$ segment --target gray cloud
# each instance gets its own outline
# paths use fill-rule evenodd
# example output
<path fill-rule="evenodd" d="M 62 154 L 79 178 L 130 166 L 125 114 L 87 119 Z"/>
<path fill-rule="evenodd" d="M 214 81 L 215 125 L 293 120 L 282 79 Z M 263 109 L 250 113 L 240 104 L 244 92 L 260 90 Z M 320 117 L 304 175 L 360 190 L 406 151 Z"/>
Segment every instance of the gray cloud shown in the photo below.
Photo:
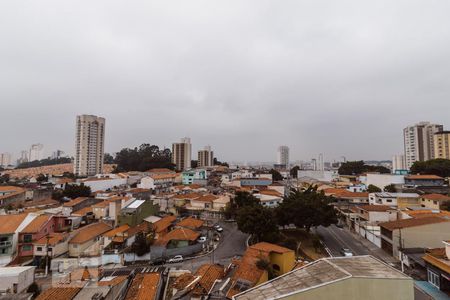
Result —
<path fill-rule="evenodd" d="M 308 159 L 322 152 L 330 160 L 344 155 L 351 159 L 384 159 L 402 151 L 401 129 L 408 124 L 428 120 L 449 126 L 450 92 L 450 21 L 448 14 L 450 3 L 442 1 L 269 1 L 79 1 L 1 1 L 0 6 L 0 70 L 1 134 L 0 151 L 17 152 L 36 142 L 44 143 L 48 152 L 57 148 L 73 153 L 75 115 L 84 113 L 96 114 L 107 118 L 107 152 L 145 142 L 168 146 L 183 136 L 190 136 L 196 149 L 210 143 L 221 160 L 274 160 L 277 145 L 290 145 L 292 159 Z"/>

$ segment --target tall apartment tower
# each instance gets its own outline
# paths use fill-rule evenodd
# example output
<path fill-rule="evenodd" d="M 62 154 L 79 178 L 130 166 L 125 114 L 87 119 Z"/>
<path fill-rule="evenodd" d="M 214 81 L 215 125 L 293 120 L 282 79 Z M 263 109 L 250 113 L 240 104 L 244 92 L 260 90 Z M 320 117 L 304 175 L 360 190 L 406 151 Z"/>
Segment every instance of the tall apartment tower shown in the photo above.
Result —
<path fill-rule="evenodd" d="M 31 145 L 29 152 L 29 159 L 30 163 L 32 161 L 41 160 L 42 158 L 42 152 L 44 147 L 42 144 L 38 143 L 39 144 L 35 144 Z"/>
<path fill-rule="evenodd" d="M 206 146 L 205 145 L 204 150 L 199 150 L 198 153 L 198 166 L 201 167 L 210 167 L 214 165 L 214 156 L 213 151 L 212 151 L 210 146 Z"/>
<path fill-rule="evenodd" d="M 176 164 L 176 169 L 180 171 L 182 171 L 187 170 L 191 168 L 191 145 L 190 138 L 186 137 L 181 139 L 179 143 L 173 143 L 172 146 L 172 163 Z"/>
<path fill-rule="evenodd" d="M 406 170 L 405 156 L 401 154 L 399 155 L 394 155 L 392 159 L 392 173 L 396 173 L 398 171 Z"/>
<path fill-rule="evenodd" d="M 409 169 L 415 161 L 425 161 L 431 159 L 435 157 L 434 144 L 434 134 L 437 132 L 443 131 L 443 125 L 436 124 L 432 124 L 428 122 L 422 122 L 417 124 L 406 127 L 403 131 L 404 139 L 404 146 L 406 167 Z"/>
<path fill-rule="evenodd" d="M 434 158 L 449 159 L 450 159 L 450 131 L 441 131 L 434 134 L 434 151 L 435 155 Z"/>
<path fill-rule="evenodd" d="M 1 153 L 0 156 L 0 166 L 3 167 L 8 167 L 10 164 L 11 166 L 12 158 L 11 154 L 6 152 L 7 153 Z"/>
<path fill-rule="evenodd" d="M 91 115 L 79 115 L 76 119 L 76 146 L 74 168 L 74 173 L 78 176 L 91 176 L 97 174 L 101 174 L 103 171 L 104 147 L 105 131 L 105 120 L 104 118 Z"/>
<path fill-rule="evenodd" d="M 287 169 L 289 166 L 289 147 L 287 146 L 279 146 L 277 152 L 277 164 L 285 166 Z"/>

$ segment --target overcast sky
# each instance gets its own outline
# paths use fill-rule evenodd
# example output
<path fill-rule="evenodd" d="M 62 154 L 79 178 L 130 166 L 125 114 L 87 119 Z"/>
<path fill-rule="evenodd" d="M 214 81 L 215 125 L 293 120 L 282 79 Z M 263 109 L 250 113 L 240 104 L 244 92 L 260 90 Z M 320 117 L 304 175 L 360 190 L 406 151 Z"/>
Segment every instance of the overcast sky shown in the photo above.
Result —
<path fill-rule="evenodd" d="M 73 154 L 76 114 L 95 114 L 106 118 L 106 152 L 114 152 L 146 142 L 165 147 L 185 136 L 191 137 L 194 151 L 210 143 L 220 160 L 233 161 L 275 161 L 277 145 L 287 144 L 291 150 L 291 159 L 309 159 L 323 152 L 328 160 L 339 159 L 343 154 L 349 159 L 390 159 L 393 154 L 403 152 L 402 128 L 409 124 L 425 120 L 450 126 L 450 1 L 334 1 L 241 1 L 59 1 L 32 1 L 6 0 L 0 3 L 0 152 L 12 152 L 16 159 L 19 151 L 39 142 L 44 144 L 47 155 L 57 148 Z"/>

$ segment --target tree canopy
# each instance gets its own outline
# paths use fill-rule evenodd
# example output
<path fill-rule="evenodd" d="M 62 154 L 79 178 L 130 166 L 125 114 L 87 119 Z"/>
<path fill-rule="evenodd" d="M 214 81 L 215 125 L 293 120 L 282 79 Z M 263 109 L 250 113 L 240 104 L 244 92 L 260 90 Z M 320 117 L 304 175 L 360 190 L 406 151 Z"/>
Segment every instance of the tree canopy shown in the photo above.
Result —
<path fill-rule="evenodd" d="M 292 169 L 291 167 L 290 174 L 292 178 L 297 178 L 298 174 L 298 172 L 300 169 L 300 167 L 298 166 L 294 166 Z"/>
<path fill-rule="evenodd" d="M 91 194 L 91 190 L 89 186 L 86 186 L 82 184 L 78 185 L 67 184 L 64 189 L 62 195 L 69 198 L 74 199 L 78 197 L 89 197 Z"/>
<path fill-rule="evenodd" d="M 342 164 L 338 170 L 339 175 L 356 175 L 361 174 L 367 172 L 369 172 L 390 173 L 390 170 L 388 168 L 381 166 L 374 166 L 365 164 L 364 161 L 360 160 L 362 161 L 349 161 Z"/>
<path fill-rule="evenodd" d="M 276 223 L 275 218 L 274 210 L 269 208 L 264 207 L 259 204 L 255 205 L 245 206 L 239 209 L 237 215 L 236 220 L 239 230 L 245 233 L 253 235 L 256 239 L 256 241 L 264 241 L 273 242 L 278 236 L 278 227 Z"/>
<path fill-rule="evenodd" d="M 416 174 L 435 175 L 443 177 L 449 177 L 450 175 L 450 160 L 446 159 L 431 159 L 433 160 L 424 161 L 420 161 L 414 162 L 410 169 L 411 174 Z"/>
<path fill-rule="evenodd" d="M 272 180 L 275 181 L 281 181 L 283 180 L 283 176 L 280 173 L 280 172 L 274 169 L 272 169 L 268 172 L 271 174 L 272 174 Z"/>
<path fill-rule="evenodd" d="M 37 160 L 29 162 L 24 162 L 19 164 L 16 168 L 17 169 L 22 169 L 26 168 L 39 167 L 53 165 L 69 163 L 71 162 L 71 159 L 67 157 L 61 157 L 63 158 L 58 158 L 54 159 L 48 158 L 40 160 Z"/>
<path fill-rule="evenodd" d="M 377 193 L 383 191 L 380 188 L 372 184 L 370 184 L 367 188 L 367 192 L 372 193 Z"/>
<path fill-rule="evenodd" d="M 333 201 L 330 197 L 325 196 L 323 192 L 317 192 L 317 188 L 311 187 L 304 191 L 293 190 L 290 194 L 276 209 L 276 213 L 278 224 L 282 226 L 292 224 L 298 227 L 305 228 L 308 232 L 311 227 L 321 226 L 327 226 L 337 223 L 337 215 L 332 205 L 329 204 Z"/>
<path fill-rule="evenodd" d="M 115 172 L 138 171 L 146 171 L 153 168 L 163 168 L 174 169 L 175 165 L 171 161 L 171 151 L 167 149 L 160 150 L 158 146 L 154 145 L 146 144 L 142 144 L 142 145 L 133 149 L 125 148 L 116 154 L 115 161 L 117 165 L 115 171 Z"/>

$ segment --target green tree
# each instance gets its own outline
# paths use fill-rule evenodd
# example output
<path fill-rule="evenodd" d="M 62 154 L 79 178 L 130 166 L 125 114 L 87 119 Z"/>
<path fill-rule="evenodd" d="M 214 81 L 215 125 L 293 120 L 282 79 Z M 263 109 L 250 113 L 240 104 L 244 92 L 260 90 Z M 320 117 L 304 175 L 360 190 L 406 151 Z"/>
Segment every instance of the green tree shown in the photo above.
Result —
<path fill-rule="evenodd" d="M 386 192 L 392 193 L 396 193 L 397 189 L 396 191 L 396 188 L 394 184 L 390 184 L 386 186 L 385 186 L 383 190 Z"/>
<path fill-rule="evenodd" d="M 139 256 L 143 256 L 144 255 L 150 251 L 150 244 L 147 240 L 145 235 L 143 232 L 139 232 L 136 236 L 135 240 L 131 246 L 131 251 L 134 253 Z"/>
<path fill-rule="evenodd" d="M 323 192 L 317 192 L 317 187 L 311 187 L 303 191 L 293 190 L 290 194 L 276 209 L 276 213 L 278 224 L 282 226 L 292 224 L 298 227 L 303 228 L 308 232 L 310 231 L 311 227 L 324 226 L 326 227 L 332 224 L 336 224 L 338 220 L 336 212 L 332 205 L 329 204 L 333 201 L 330 197 L 325 196 Z"/>
<path fill-rule="evenodd" d="M 283 176 L 278 171 L 274 169 L 271 169 L 269 173 L 272 174 L 272 180 L 275 181 L 281 181 L 283 180 Z"/>
<path fill-rule="evenodd" d="M 263 241 L 272 242 L 279 236 L 278 227 L 275 221 L 275 217 L 274 212 L 272 209 L 264 207 L 258 204 L 259 205 L 247 206 L 242 207 L 238 210 L 236 219 L 237 225 L 240 231 L 250 234 L 255 238 L 257 242 Z"/>
<path fill-rule="evenodd" d="M 371 193 L 375 193 L 383 191 L 378 187 L 372 184 L 370 184 L 367 189 L 367 192 Z"/>
<path fill-rule="evenodd" d="M 116 154 L 115 160 L 116 166 L 115 172 L 138 171 L 147 171 L 154 168 L 163 168 L 174 169 L 175 165 L 171 161 L 171 151 L 167 149 L 160 150 L 158 146 L 154 145 L 146 144 L 142 144 L 141 146 L 133 149 L 125 148 L 120 151 Z"/>
<path fill-rule="evenodd" d="M 78 197 L 89 197 L 91 194 L 91 190 L 89 186 L 85 186 L 84 184 L 77 185 L 67 184 L 63 192 L 63 196 L 69 198 L 74 199 Z"/>
<path fill-rule="evenodd" d="M 0 184 L 7 183 L 10 181 L 10 175 L 8 174 L 4 174 L 0 176 Z"/>
<path fill-rule="evenodd" d="M 300 167 L 298 166 L 294 166 L 292 169 L 291 167 L 290 174 L 292 178 L 297 178 L 298 174 L 298 172 L 300 169 Z"/>
<path fill-rule="evenodd" d="M 237 206 L 237 208 L 240 208 L 246 206 L 252 206 L 260 204 L 260 203 L 259 199 L 258 199 L 251 194 L 247 192 L 243 191 L 237 191 L 235 195 L 233 199 L 233 200 Z"/>
<path fill-rule="evenodd" d="M 71 159 L 67 157 L 63 157 L 61 158 L 53 159 L 49 158 L 27 162 L 22 163 L 17 166 L 16 169 L 22 169 L 26 168 L 39 167 L 53 165 L 70 163 Z"/>
<path fill-rule="evenodd" d="M 114 158 L 111 154 L 107 153 L 105 153 L 104 156 L 104 164 L 113 164 L 114 162 Z"/>
<path fill-rule="evenodd" d="M 410 173 L 413 174 L 418 174 L 435 175 L 443 177 L 450 177 L 450 160 L 446 159 L 431 159 L 433 160 L 423 161 L 425 162 L 421 161 L 414 162 L 410 169 Z"/>
<path fill-rule="evenodd" d="M 381 166 L 375 166 L 367 165 L 362 161 L 349 161 L 344 163 L 339 167 L 338 172 L 341 175 L 356 175 L 361 174 L 367 172 L 369 172 L 390 173 L 390 170 L 385 167 Z"/>

